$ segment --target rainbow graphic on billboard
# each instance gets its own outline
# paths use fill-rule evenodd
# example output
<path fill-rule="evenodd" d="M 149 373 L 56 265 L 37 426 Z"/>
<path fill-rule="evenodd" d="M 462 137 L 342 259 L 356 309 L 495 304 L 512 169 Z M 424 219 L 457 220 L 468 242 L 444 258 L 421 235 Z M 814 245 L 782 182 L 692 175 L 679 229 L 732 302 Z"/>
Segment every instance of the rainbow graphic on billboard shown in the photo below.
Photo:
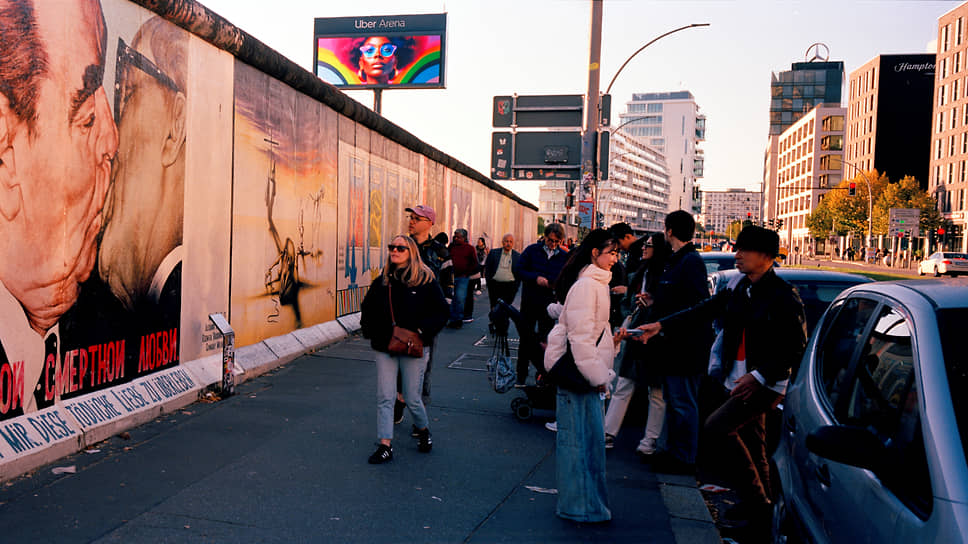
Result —
<path fill-rule="evenodd" d="M 421 88 L 444 88 L 444 54 L 446 14 L 369 17 L 319 18 L 315 20 L 314 48 L 315 52 L 314 66 L 316 75 L 324 81 L 341 88 Z"/>

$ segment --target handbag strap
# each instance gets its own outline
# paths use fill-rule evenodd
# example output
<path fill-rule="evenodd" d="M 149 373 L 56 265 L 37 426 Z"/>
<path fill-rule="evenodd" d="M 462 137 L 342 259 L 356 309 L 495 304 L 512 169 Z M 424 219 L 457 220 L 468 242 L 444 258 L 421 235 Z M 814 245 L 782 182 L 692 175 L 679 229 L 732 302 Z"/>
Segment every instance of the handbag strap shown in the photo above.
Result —
<path fill-rule="evenodd" d="M 387 281 L 388 299 L 391 318 L 391 326 L 396 326 L 396 323 L 393 310 L 392 299 L 392 293 L 391 288 L 392 282 L 388 279 Z"/>

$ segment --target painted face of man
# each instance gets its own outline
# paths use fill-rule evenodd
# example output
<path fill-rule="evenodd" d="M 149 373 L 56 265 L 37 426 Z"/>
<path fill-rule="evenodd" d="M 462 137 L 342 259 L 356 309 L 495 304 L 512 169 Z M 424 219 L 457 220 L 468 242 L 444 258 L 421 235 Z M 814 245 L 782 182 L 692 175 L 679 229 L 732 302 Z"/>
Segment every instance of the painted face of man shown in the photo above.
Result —
<path fill-rule="evenodd" d="M 154 273 L 165 256 L 181 243 L 184 205 L 184 158 L 186 97 L 171 77 L 161 70 L 149 45 L 153 41 L 143 38 L 140 31 L 131 47 L 119 42 L 119 62 L 116 105 L 120 145 L 112 170 L 110 189 L 105 206 L 106 223 L 99 253 L 99 273 L 118 298 L 130 309 L 148 292 Z M 170 43 L 169 48 L 188 47 L 185 43 Z M 143 229 L 144 224 L 152 225 L 151 229 Z M 168 51 L 171 57 L 182 58 Z"/>
<path fill-rule="evenodd" d="M 99 3 L 95 0 L 73 0 L 61 2 L 36 2 L 34 8 L 37 30 L 48 57 L 47 77 L 41 79 L 38 87 L 36 124 L 32 132 L 23 124 L 8 128 L 8 144 L 14 160 L 4 166 L 11 168 L 13 187 L 3 188 L 6 198 L 13 195 L 14 207 L 5 207 L 3 231 L 1 276 L 6 287 L 22 304 L 33 329 L 41 333 L 50 328 L 76 302 L 80 283 L 87 279 L 95 261 L 97 236 L 102 224 L 102 211 L 112 160 L 117 150 L 118 137 L 103 86 L 105 29 Z"/>

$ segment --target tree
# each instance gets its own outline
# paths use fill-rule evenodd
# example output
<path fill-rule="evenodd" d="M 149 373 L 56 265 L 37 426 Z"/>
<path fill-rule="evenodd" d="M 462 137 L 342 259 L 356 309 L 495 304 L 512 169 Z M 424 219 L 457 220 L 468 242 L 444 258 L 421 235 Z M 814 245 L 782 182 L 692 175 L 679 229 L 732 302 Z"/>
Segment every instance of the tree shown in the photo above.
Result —
<path fill-rule="evenodd" d="M 874 233 L 879 234 L 887 234 L 889 226 L 889 216 L 891 208 L 903 208 L 920 209 L 920 228 L 925 232 L 935 231 L 943 222 L 943 218 L 938 210 L 936 199 L 927 192 L 921 189 L 917 180 L 911 176 L 906 176 L 896 183 L 890 183 L 876 199 L 874 205 Z"/>
<path fill-rule="evenodd" d="M 545 226 L 545 222 L 544 218 L 539 216 L 537 219 L 537 234 L 539 237 L 543 235 Z"/>
<path fill-rule="evenodd" d="M 844 180 L 835 188 L 824 195 L 820 203 L 808 218 L 806 223 L 813 238 L 826 238 L 831 231 L 842 236 L 852 232 L 866 236 L 868 224 L 868 185 L 862 173 L 853 178 Z M 886 189 L 890 182 L 887 176 L 873 170 L 865 173 L 871 184 L 871 190 L 876 199 Z M 850 196 L 847 189 L 852 181 L 857 186 L 856 195 Z M 872 233 L 879 234 L 876 228 Z"/>
<path fill-rule="evenodd" d="M 731 240 L 735 240 L 738 236 L 743 227 L 743 223 L 739 220 L 731 221 L 727 228 L 726 234 L 727 238 Z"/>

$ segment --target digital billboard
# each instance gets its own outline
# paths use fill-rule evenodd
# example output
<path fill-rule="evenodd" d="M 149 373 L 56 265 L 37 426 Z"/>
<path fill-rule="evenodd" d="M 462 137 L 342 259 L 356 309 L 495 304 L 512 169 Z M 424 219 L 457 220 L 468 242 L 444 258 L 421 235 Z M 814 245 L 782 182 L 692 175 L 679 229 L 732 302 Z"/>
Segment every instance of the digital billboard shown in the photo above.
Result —
<path fill-rule="evenodd" d="M 444 88 L 444 74 L 446 14 L 316 18 L 314 28 L 314 58 L 315 74 L 321 79 L 339 88 Z"/>

